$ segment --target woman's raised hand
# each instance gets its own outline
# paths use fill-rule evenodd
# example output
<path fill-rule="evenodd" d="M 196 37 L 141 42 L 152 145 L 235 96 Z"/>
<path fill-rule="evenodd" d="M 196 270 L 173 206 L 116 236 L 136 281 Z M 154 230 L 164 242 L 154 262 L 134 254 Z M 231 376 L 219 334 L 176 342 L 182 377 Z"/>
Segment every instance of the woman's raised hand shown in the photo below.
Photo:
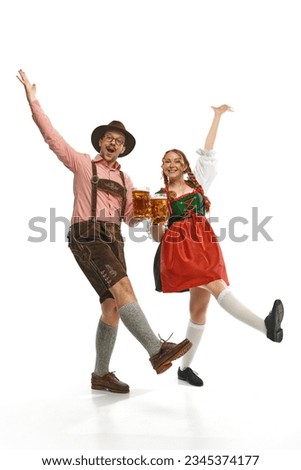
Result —
<path fill-rule="evenodd" d="M 218 107 L 211 106 L 212 109 L 214 110 L 215 114 L 219 114 L 220 115 L 227 111 L 233 112 L 235 110 L 232 107 L 226 104 L 224 104 Z"/>

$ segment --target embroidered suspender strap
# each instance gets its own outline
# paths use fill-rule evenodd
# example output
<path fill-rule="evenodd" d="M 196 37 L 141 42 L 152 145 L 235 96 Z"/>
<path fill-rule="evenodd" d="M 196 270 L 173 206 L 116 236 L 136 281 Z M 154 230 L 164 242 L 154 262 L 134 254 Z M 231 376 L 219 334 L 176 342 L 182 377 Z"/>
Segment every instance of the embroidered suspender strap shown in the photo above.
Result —
<path fill-rule="evenodd" d="M 97 198 L 97 189 L 102 190 L 114 195 L 120 195 L 122 198 L 121 219 L 124 219 L 125 208 L 126 204 L 126 189 L 124 175 L 122 171 L 120 171 L 120 176 L 123 182 L 123 186 L 117 182 L 107 179 L 103 179 L 98 177 L 97 172 L 96 163 L 92 161 L 92 171 L 93 175 L 91 179 L 92 186 L 91 207 L 91 211 L 92 219 L 96 220 Z"/>

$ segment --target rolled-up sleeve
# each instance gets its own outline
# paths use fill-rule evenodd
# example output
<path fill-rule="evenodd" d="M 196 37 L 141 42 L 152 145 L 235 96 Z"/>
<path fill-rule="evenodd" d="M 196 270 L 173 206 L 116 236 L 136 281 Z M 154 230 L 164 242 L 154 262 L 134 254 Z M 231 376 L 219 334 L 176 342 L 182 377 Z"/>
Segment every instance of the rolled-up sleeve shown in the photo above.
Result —
<path fill-rule="evenodd" d="M 200 183 L 206 193 L 217 174 L 217 159 L 215 155 L 215 150 L 208 150 L 198 149 L 196 152 L 199 156 L 194 169 L 194 173 L 198 182 Z"/>

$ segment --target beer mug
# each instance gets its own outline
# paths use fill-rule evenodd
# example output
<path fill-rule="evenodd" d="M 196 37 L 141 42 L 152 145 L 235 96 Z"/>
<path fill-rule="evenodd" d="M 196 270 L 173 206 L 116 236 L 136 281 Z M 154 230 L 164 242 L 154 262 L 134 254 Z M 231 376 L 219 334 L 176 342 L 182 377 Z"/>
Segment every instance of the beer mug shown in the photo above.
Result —
<path fill-rule="evenodd" d="M 145 219 L 149 218 L 150 212 L 150 195 L 149 188 L 147 187 L 136 187 L 132 189 L 133 203 L 134 217 L 140 219 Z"/>
<path fill-rule="evenodd" d="M 166 223 L 168 219 L 167 195 L 162 193 L 160 194 L 156 194 L 151 196 L 150 201 L 150 216 L 154 224 L 165 223 Z"/>

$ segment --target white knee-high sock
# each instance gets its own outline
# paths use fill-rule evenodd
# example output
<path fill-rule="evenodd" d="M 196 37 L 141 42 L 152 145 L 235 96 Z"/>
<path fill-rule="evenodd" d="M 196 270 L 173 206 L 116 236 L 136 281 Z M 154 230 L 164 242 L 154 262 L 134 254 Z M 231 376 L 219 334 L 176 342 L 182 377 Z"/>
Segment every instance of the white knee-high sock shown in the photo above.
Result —
<path fill-rule="evenodd" d="M 265 324 L 263 319 L 259 317 L 255 314 L 238 300 L 231 291 L 229 287 L 227 287 L 218 295 L 217 300 L 221 307 L 237 319 L 265 334 L 266 334 L 266 329 Z"/>
<path fill-rule="evenodd" d="M 182 357 L 181 366 L 180 365 L 181 370 L 182 370 L 190 366 L 197 350 L 199 345 L 205 328 L 205 324 L 202 324 L 202 325 L 194 323 L 189 319 L 188 325 L 187 327 L 186 338 L 187 338 L 192 342 L 192 346 L 190 350 Z"/>

